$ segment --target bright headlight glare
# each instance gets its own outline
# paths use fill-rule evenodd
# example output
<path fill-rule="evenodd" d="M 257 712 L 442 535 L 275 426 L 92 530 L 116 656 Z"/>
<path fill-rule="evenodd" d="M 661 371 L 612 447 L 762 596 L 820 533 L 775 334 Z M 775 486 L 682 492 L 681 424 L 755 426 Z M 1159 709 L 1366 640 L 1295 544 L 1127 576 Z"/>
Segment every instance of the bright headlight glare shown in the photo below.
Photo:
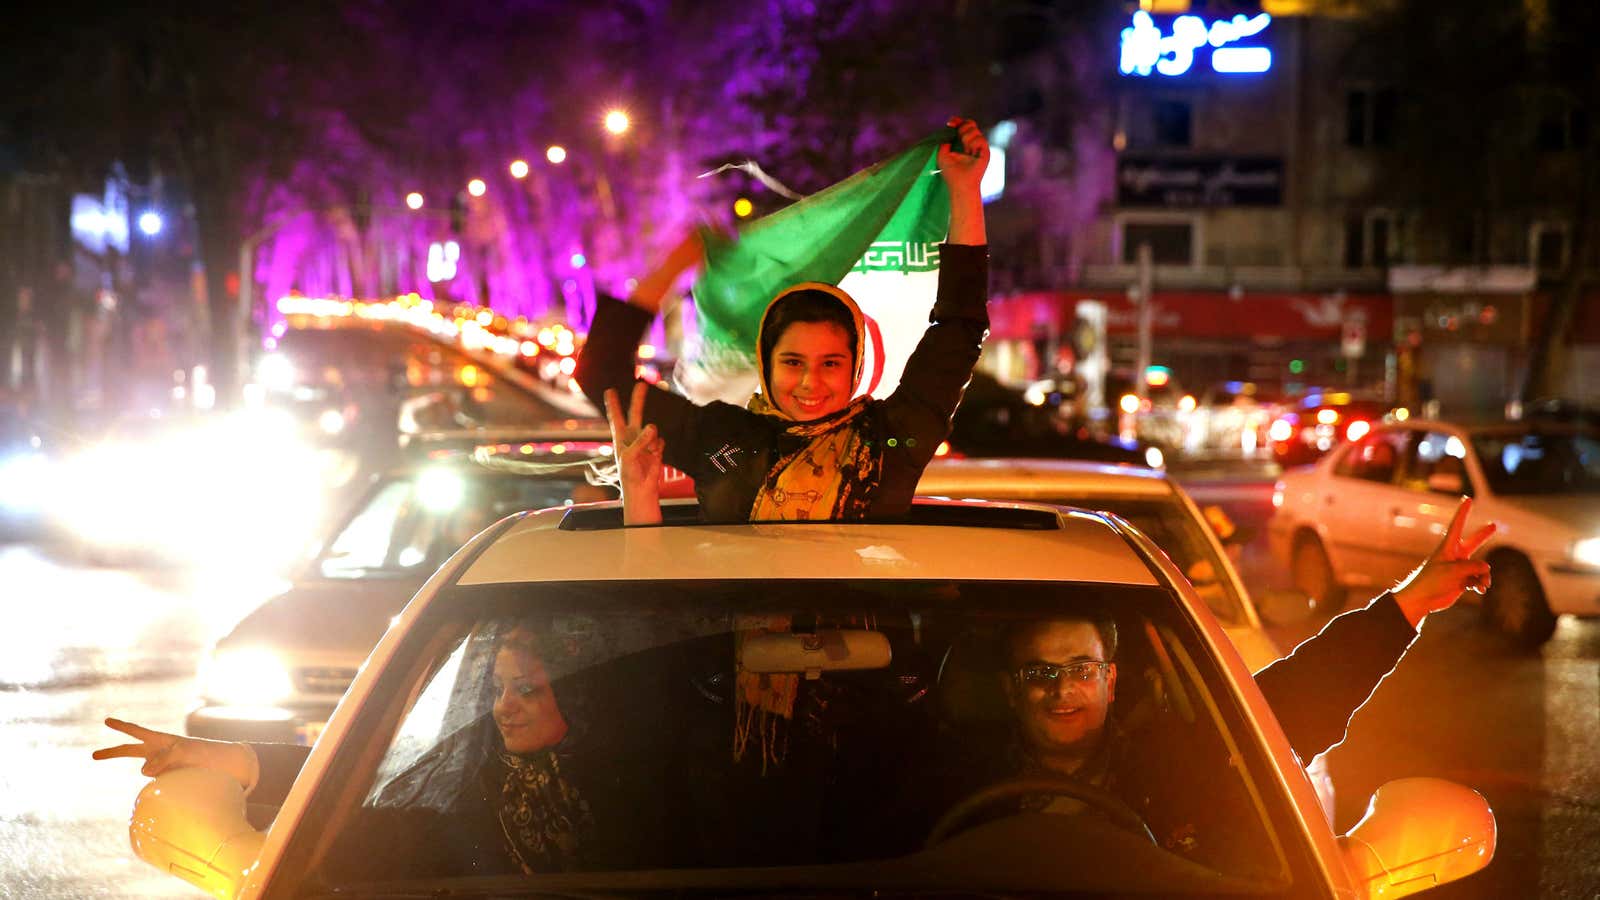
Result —
<path fill-rule="evenodd" d="M 42 454 L 27 452 L 13 457 L 0 458 L 0 507 L 21 511 L 32 511 L 38 509 L 45 501 L 49 493 L 48 476 L 48 462 Z"/>
<path fill-rule="evenodd" d="M 273 353 L 262 357 L 257 366 L 257 380 L 270 391 L 286 391 L 293 387 L 296 377 L 295 369 L 288 359 L 280 354 Z"/>
<path fill-rule="evenodd" d="M 1147 465 L 1151 468 L 1158 469 L 1164 467 L 1164 453 L 1158 448 L 1153 446 L 1147 448 L 1144 454 Z"/>
<path fill-rule="evenodd" d="M 442 469 L 430 469 L 420 474 L 416 486 L 416 492 L 419 500 L 426 509 L 438 513 L 446 513 L 455 509 L 461 502 L 464 496 L 466 486 L 463 477 L 457 473 Z"/>
<path fill-rule="evenodd" d="M 288 669 L 276 655 L 263 649 L 218 650 L 207 662 L 202 677 L 203 692 L 209 700 L 232 705 L 268 705 L 285 699 L 294 691 Z"/>
<path fill-rule="evenodd" d="M 1577 541 L 1572 548 L 1572 556 L 1575 561 L 1588 566 L 1600 567 L 1600 536 Z"/>

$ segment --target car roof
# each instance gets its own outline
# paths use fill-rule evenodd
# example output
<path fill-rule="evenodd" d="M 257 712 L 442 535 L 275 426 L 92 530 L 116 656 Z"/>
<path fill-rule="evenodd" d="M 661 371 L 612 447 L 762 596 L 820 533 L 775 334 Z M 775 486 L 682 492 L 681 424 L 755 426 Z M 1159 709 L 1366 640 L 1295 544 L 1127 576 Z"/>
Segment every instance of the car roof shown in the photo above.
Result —
<path fill-rule="evenodd" d="M 892 522 L 798 522 L 701 525 L 693 502 L 667 504 L 667 523 L 659 527 L 621 527 L 620 505 L 614 502 L 540 511 L 519 516 L 472 560 L 458 579 L 461 585 L 576 581 L 747 580 L 831 579 L 1057 581 L 1149 586 L 1161 583 L 1118 521 L 1103 514 L 1048 505 L 918 500 L 906 518 Z"/>
<path fill-rule="evenodd" d="M 1172 484 L 1163 471 L 1128 465 L 1116 465 L 1074 460 L 1046 459 L 984 458 L 980 459 L 937 459 L 928 466 L 918 483 L 917 492 L 923 495 L 949 496 L 953 494 L 969 495 L 1042 498 L 1063 495 L 1089 495 L 1166 498 L 1174 493 Z"/>

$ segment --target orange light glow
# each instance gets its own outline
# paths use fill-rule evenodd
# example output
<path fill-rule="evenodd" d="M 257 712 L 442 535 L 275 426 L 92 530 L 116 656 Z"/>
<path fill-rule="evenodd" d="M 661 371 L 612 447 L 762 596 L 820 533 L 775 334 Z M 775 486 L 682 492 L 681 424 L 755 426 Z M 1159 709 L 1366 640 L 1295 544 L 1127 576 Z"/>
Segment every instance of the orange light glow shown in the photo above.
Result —
<path fill-rule="evenodd" d="M 1124 394 L 1119 401 L 1119 407 L 1124 413 L 1131 414 L 1138 413 L 1140 406 L 1140 398 L 1134 394 Z"/>
<path fill-rule="evenodd" d="M 1333 425 L 1338 423 L 1340 417 L 1338 411 L 1331 409 L 1322 409 L 1317 412 L 1317 423 L 1324 425 Z"/>
<path fill-rule="evenodd" d="M 457 373 L 459 382 L 465 386 L 469 387 L 473 387 L 477 385 L 479 381 L 479 372 L 476 366 L 470 365 L 465 365 L 460 368 Z"/>

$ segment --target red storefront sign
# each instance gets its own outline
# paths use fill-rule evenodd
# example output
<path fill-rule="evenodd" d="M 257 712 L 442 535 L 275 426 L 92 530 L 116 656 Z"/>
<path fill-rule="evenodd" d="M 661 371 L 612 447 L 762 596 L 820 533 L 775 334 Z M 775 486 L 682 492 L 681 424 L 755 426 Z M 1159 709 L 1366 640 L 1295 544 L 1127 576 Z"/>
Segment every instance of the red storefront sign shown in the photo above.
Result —
<path fill-rule="evenodd" d="M 1339 340 L 1346 321 L 1363 320 L 1369 341 L 1386 344 L 1393 328 L 1393 300 L 1389 294 L 1247 293 L 1235 298 L 1224 292 L 1156 291 L 1152 328 L 1154 336 L 1223 339 Z M 1102 292 L 1075 290 L 1024 293 L 991 300 L 989 306 L 993 338 L 1022 340 L 1034 337 L 1040 327 L 1066 333 L 1073 323 L 1077 302 L 1084 300 L 1100 301 L 1107 306 L 1109 334 L 1135 334 L 1137 329 L 1138 306 L 1121 291 Z"/>

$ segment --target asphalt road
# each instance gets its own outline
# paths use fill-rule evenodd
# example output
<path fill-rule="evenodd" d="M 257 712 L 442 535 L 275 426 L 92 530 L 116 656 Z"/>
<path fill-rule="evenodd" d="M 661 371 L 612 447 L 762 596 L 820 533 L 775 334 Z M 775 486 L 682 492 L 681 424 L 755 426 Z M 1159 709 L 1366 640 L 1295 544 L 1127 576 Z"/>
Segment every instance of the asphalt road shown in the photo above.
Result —
<path fill-rule="evenodd" d="M 134 859 L 126 838 L 127 812 L 144 781 L 131 761 L 91 762 L 88 752 L 116 738 L 100 721 L 111 714 L 176 731 L 193 696 L 193 677 L 205 645 L 273 591 L 272 580 L 233 572 L 185 572 L 103 569 L 82 565 L 70 555 L 19 543 L 0 546 L 0 727 L 6 737 L 0 772 L 0 898 L 195 897 L 203 895 Z M 1353 720 L 1348 740 L 1330 754 L 1341 831 L 1359 820 L 1370 792 L 1385 781 L 1419 774 L 1447 778 L 1480 790 L 1496 809 L 1500 839 L 1497 857 L 1484 872 L 1428 895 L 1444 898 L 1600 898 L 1600 687 L 1600 620 L 1565 623 L 1539 656 L 1515 655 L 1477 626 L 1477 610 L 1463 607 L 1432 618 L 1404 662 Z M 1201 503 L 1220 502 L 1243 527 L 1259 528 L 1270 509 L 1270 482 L 1215 477 L 1190 484 Z M 1282 581 L 1255 544 L 1244 553 L 1246 575 L 1257 588 Z M 1285 648 L 1308 635 L 1320 622 L 1276 631 Z"/>

